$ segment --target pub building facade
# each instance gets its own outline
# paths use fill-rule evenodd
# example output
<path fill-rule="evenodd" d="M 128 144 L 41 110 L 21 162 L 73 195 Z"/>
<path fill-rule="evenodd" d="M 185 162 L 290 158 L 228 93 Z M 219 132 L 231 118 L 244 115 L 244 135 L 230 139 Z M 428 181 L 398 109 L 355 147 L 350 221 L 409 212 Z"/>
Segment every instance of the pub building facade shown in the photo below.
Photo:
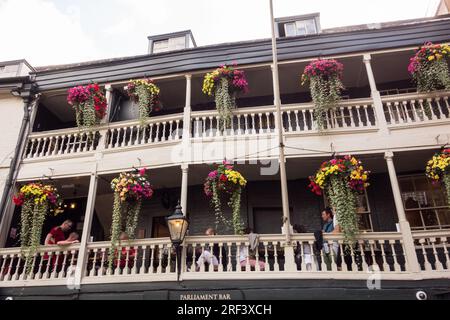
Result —
<path fill-rule="evenodd" d="M 48 298 L 67 299 L 113 298 L 194 300 L 198 297 L 214 297 L 218 299 L 405 298 L 445 299 L 450 297 L 450 213 L 443 185 L 430 182 L 424 173 L 428 160 L 450 141 L 450 107 L 448 90 L 419 93 L 407 70 L 410 59 L 421 45 L 428 42 L 444 44 L 450 42 L 450 14 L 429 18 L 321 30 L 319 14 L 276 19 L 282 138 L 286 160 L 287 190 L 280 187 L 278 122 L 274 98 L 272 47 L 269 39 L 197 47 L 191 31 L 149 37 L 149 53 L 138 56 L 66 65 L 39 67 L 31 71 L 31 89 L 21 94 L 30 117 L 23 136 L 18 142 L 18 163 L 9 172 L 15 178 L 2 211 L 0 241 L 0 297 L 16 299 Z M 321 213 L 329 200 L 310 192 L 308 179 L 325 160 L 349 154 L 356 156 L 370 172 L 370 187 L 358 197 L 357 212 L 360 230 L 356 238 L 357 247 L 325 267 L 322 251 L 315 251 L 314 232 L 322 228 Z M 56 185 L 64 201 L 57 215 L 47 215 L 42 232 L 42 245 L 47 232 L 68 218 L 81 240 L 69 246 L 40 246 L 33 257 L 31 271 L 27 273 L 20 247 L 20 209 L 10 200 L 20 187 L 35 180 Z M 240 268 L 238 247 L 250 245 L 248 237 L 220 227 L 216 236 L 205 236 L 205 230 L 215 226 L 215 214 L 202 188 L 212 164 L 228 159 L 248 181 L 241 195 L 241 219 L 260 236 L 256 257 L 261 263 Z M 133 257 L 126 254 L 125 263 L 107 266 L 114 197 L 110 182 L 122 172 L 131 172 L 136 168 L 146 168 L 155 194 L 143 202 L 135 240 L 120 243 Z M 318 131 L 313 118 L 314 107 L 308 87 L 300 85 L 300 76 L 307 65 L 318 58 L 334 58 L 344 65 L 342 81 L 345 87 L 341 101 L 326 113 L 326 129 Z M 202 94 L 203 76 L 221 65 L 235 63 L 246 75 L 250 90 L 238 96 L 230 128 L 218 131 L 219 116 L 212 98 Z M 67 102 L 68 88 L 96 82 L 106 94 L 107 115 L 90 133 L 77 128 L 74 110 Z M 130 79 L 152 79 L 160 89 L 161 110 L 154 110 L 144 123 L 137 119 L 137 108 L 124 89 Z M 181 248 L 180 273 L 166 221 L 179 202 L 189 221 L 189 230 Z M 194 266 L 199 254 L 212 246 L 219 246 L 218 267 Z M 344 237 L 340 234 L 324 234 L 324 242 L 344 248 Z M 3 132 L 16 113 L 11 112 L 1 118 Z M 44 261 L 45 255 L 60 259 L 58 266 Z M 307 266 L 305 247 L 312 249 L 311 266 Z M 431 104 L 431 114 L 422 113 L 425 102 Z M 302 225 L 304 234 L 292 229 L 293 225 Z"/>

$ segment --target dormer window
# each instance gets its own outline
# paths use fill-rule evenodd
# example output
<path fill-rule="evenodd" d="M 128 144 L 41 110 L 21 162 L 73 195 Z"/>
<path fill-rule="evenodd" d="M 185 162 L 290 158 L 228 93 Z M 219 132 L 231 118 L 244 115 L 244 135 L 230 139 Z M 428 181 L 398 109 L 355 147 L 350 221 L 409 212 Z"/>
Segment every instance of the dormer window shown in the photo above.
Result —
<path fill-rule="evenodd" d="M 155 41 L 153 47 L 153 53 L 157 53 L 170 51 L 184 49 L 187 47 L 186 44 L 186 38 L 184 37 L 174 37 L 176 38 L 172 38 L 161 40 Z"/>
<path fill-rule="evenodd" d="M 149 54 L 167 52 L 171 51 L 180 50 L 192 47 L 196 47 L 194 39 L 190 30 L 169 34 L 148 37 L 149 41 Z"/>
<path fill-rule="evenodd" d="M 276 25 L 277 36 L 282 38 L 283 37 L 304 36 L 318 34 L 320 31 L 320 18 L 319 13 L 315 13 L 317 14 L 312 14 L 299 16 L 287 17 L 275 19 Z"/>
<path fill-rule="evenodd" d="M 285 33 L 287 37 L 294 36 L 307 35 L 312 34 L 316 34 L 317 32 L 315 21 L 314 19 L 310 19 L 306 20 L 302 20 L 284 24 L 285 32 Z"/>

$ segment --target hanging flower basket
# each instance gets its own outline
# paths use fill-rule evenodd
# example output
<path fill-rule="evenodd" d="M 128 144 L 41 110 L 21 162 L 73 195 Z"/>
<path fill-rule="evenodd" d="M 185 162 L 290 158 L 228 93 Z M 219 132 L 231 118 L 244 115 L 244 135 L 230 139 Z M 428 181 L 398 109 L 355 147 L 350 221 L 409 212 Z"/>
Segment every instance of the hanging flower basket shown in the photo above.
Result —
<path fill-rule="evenodd" d="M 447 62 L 447 59 L 450 55 L 450 46 L 443 44 L 435 44 L 428 42 L 417 51 L 414 57 L 411 58 L 408 70 L 417 84 L 417 88 L 419 92 L 427 92 L 444 89 L 450 89 L 450 79 L 449 70 Z"/>
<path fill-rule="evenodd" d="M 132 80 L 128 83 L 127 88 L 127 94 L 139 108 L 139 119 L 142 125 L 144 124 L 147 118 L 148 118 L 152 111 L 159 111 L 161 108 L 160 100 L 159 99 L 160 89 L 154 84 L 152 80 L 148 79 L 142 80 Z"/>
<path fill-rule="evenodd" d="M 107 102 L 104 93 L 96 83 L 85 86 L 78 86 L 70 89 L 68 92 L 67 102 L 75 109 L 76 115 L 76 121 L 77 125 L 80 129 L 85 128 L 90 128 L 101 123 L 99 122 L 106 116 Z"/>
<path fill-rule="evenodd" d="M 427 92 L 444 89 L 450 89 L 450 79 L 449 70 L 447 62 L 447 59 L 450 55 L 450 46 L 447 45 L 435 44 L 428 42 L 417 51 L 414 57 L 410 58 L 410 63 L 408 67 L 408 71 L 412 76 L 417 85 L 418 92 Z M 428 101 L 425 101 L 424 106 L 424 111 L 427 117 L 431 118 L 432 114 L 432 107 Z"/>
<path fill-rule="evenodd" d="M 211 171 L 205 181 L 204 186 L 204 191 L 206 195 L 210 200 L 211 205 L 214 207 L 216 222 L 216 230 L 221 222 L 228 228 L 232 227 L 235 234 L 242 234 L 243 230 L 243 226 L 240 215 L 241 195 L 242 189 L 246 186 L 247 182 L 243 176 L 228 162 L 224 161 L 222 165 L 217 165 L 215 170 Z M 228 205 L 232 211 L 232 221 L 230 222 L 224 217 L 222 209 L 222 199 L 228 200 Z"/>
<path fill-rule="evenodd" d="M 336 106 L 341 97 L 341 92 L 344 88 L 342 81 L 343 65 L 339 62 L 333 59 L 324 60 L 320 59 L 310 63 L 305 69 L 302 78 L 302 85 L 309 83 L 310 90 L 313 101 L 315 105 L 314 116 L 319 131 L 323 130 L 325 126 L 326 115 L 329 108 Z"/>
<path fill-rule="evenodd" d="M 310 178 L 311 183 L 309 187 L 318 195 L 325 193 L 329 200 L 331 205 L 335 210 L 339 224 L 344 234 L 345 242 L 349 244 L 353 243 L 355 237 L 358 232 L 357 209 L 357 195 L 365 190 L 369 185 L 368 180 L 370 172 L 364 170 L 361 162 L 354 157 L 348 155 L 341 158 L 337 158 L 324 162 L 314 176 Z"/>
<path fill-rule="evenodd" d="M 432 158 L 427 164 L 426 169 L 426 173 L 427 177 L 431 179 L 433 182 L 437 183 L 442 182 L 446 190 L 447 200 L 447 204 L 450 205 L 450 150 L 448 147 L 447 149 L 443 149 L 439 152 L 435 154 Z"/>
<path fill-rule="evenodd" d="M 239 70 L 234 67 L 231 67 L 224 65 L 212 72 L 205 75 L 202 90 L 204 94 L 215 97 L 215 102 L 217 110 L 219 114 L 219 122 L 218 126 L 221 131 L 231 127 L 232 117 L 232 110 L 236 108 L 236 95 L 241 92 L 245 93 L 248 92 L 248 83 L 246 79 L 244 71 Z"/>
<path fill-rule="evenodd" d="M 111 232 L 111 252 L 115 252 L 119 241 L 120 233 L 125 231 L 130 238 L 131 239 L 135 237 L 135 232 L 137 225 L 142 204 L 142 200 L 151 198 L 153 194 L 153 189 L 146 175 L 146 171 L 144 168 L 133 173 L 122 173 L 116 178 L 111 181 L 111 187 L 114 192 L 114 199 Z M 112 268 L 113 258 L 114 254 L 109 254 L 109 267 Z"/>
<path fill-rule="evenodd" d="M 22 253 L 26 258 L 26 269 L 28 273 L 32 263 L 33 257 L 40 245 L 43 225 L 47 214 L 50 212 L 56 213 L 62 202 L 61 198 L 56 188 L 52 185 L 48 185 L 41 183 L 30 183 L 21 187 L 18 194 L 14 196 L 13 201 L 15 205 L 21 207 L 21 231 L 20 235 L 21 243 L 21 249 Z"/>

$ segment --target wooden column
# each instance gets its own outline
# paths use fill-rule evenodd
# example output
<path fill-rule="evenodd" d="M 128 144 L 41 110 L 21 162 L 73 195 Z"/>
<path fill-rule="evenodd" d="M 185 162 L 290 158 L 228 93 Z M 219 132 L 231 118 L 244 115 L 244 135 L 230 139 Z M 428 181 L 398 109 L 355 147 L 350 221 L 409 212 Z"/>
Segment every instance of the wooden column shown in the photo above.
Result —
<path fill-rule="evenodd" d="M 89 191 L 86 209 L 82 234 L 75 273 L 74 287 L 78 289 L 81 284 L 82 277 L 84 276 L 86 269 L 88 257 L 88 250 L 87 245 L 90 238 L 91 233 L 91 229 L 94 211 L 97 188 L 98 182 L 98 177 L 95 170 L 91 175 L 90 180 Z"/>
<path fill-rule="evenodd" d="M 393 160 L 394 155 L 392 151 L 385 151 L 385 157 L 387 165 L 392 189 L 401 233 L 403 238 L 403 242 L 407 267 L 407 271 L 414 272 L 420 272 L 420 268 L 417 257 L 413 238 L 409 222 L 407 221 L 403 204 L 401 193 Z"/>
<path fill-rule="evenodd" d="M 386 118 L 384 112 L 383 105 L 379 91 L 377 89 L 376 83 L 371 64 L 371 54 L 364 54 L 363 61 L 366 67 L 367 75 L 371 90 L 371 95 L 373 100 L 375 113 L 376 122 L 381 132 L 385 134 L 389 134 L 389 130 L 387 124 Z"/>

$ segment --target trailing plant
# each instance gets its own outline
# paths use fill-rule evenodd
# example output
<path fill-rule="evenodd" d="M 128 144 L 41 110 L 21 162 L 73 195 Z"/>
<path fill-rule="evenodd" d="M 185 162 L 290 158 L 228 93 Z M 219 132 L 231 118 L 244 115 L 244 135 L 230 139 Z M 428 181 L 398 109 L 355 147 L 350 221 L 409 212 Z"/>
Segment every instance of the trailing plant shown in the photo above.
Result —
<path fill-rule="evenodd" d="M 71 88 L 68 92 L 67 102 L 75 109 L 77 126 L 81 129 L 86 128 L 90 128 L 100 123 L 100 121 L 106 116 L 107 102 L 104 93 L 96 83 L 85 86 L 79 86 Z"/>
<path fill-rule="evenodd" d="M 335 210 L 337 220 L 344 234 L 345 243 L 352 244 L 358 231 L 358 223 L 356 214 L 357 208 L 357 197 L 358 193 L 362 193 L 369 186 L 368 181 L 370 172 L 364 170 L 361 162 L 354 157 L 348 155 L 341 158 L 336 158 L 322 163 L 320 169 L 316 172 L 315 176 L 310 177 L 310 187 L 315 194 L 322 195 L 324 191 L 331 205 Z"/>
<path fill-rule="evenodd" d="M 218 126 L 219 130 L 223 130 L 230 128 L 232 120 L 232 112 L 236 107 L 236 95 L 241 92 L 248 93 L 248 83 L 246 79 L 244 71 L 239 70 L 235 68 L 237 66 L 232 67 L 224 65 L 210 73 L 205 75 L 202 90 L 204 94 L 215 97 L 216 108 L 219 114 L 219 121 Z"/>
<path fill-rule="evenodd" d="M 135 237 L 135 232 L 138 222 L 142 204 L 142 200 L 151 198 L 153 194 L 153 189 L 146 175 L 146 169 L 140 169 L 142 170 L 137 170 L 133 173 L 122 173 L 116 178 L 111 181 L 111 187 L 114 192 L 114 197 L 112 221 L 111 232 L 111 251 L 109 257 L 109 268 L 112 268 L 114 253 L 117 248 L 121 232 L 126 232 L 129 238 L 132 239 Z"/>
<path fill-rule="evenodd" d="M 447 59 L 450 55 L 450 46 L 443 44 L 434 44 L 428 41 L 424 46 L 420 47 L 415 56 L 410 59 L 410 63 L 408 67 L 408 71 L 412 76 L 417 85 L 418 92 L 427 92 L 444 89 L 450 89 L 450 80 L 449 69 Z M 424 110 L 427 116 L 431 119 L 432 113 L 432 107 L 428 101 L 425 101 Z"/>
<path fill-rule="evenodd" d="M 215 170 L 211 171 L 205 181 L 204 186 L 204 191 L 214 209 L 216 221 L 216 230 L 221 223 L 227 228 L 232 228 L 235 234 L 242 234 L 243 229 L 243 225 L 240 214 L 241 204 L 241 195 L 242 189 L 246 186 L 247 182 L 243 176 L 238 171 L 234 170 L 234 166 L 225 160 L 222 164 L 216 166 Z M 222 198 L 227 199 L 227 203 L 232 211 L 232 218 L 230 222 L 224 217 L 222 209 Z"/>
<path fill-rule="evenodd" d="M 152 80 L 148 79 L 143 80 L 132 80 L 128 83 L 127 88 L 127 93 L 130 98 L 138 105 L 139 111 L 139 119 L 142 125 L 143 125 L 150 114 L 153 110 L 158 111 L 162 108 L 159 99 L 160 89 L 154 84 Z"/>
<path fill-rule="evenodd" d="M 320 59 L 310 63 L 309 65 L 305 67 L 302 77 L 302 86 L 309 82 L 309 86 L 312 98 L 315 105 L 314 116 L 319 131 L 323 130 L 328 109 L 336 105 L 339 101 L 341 97 L 341 92 L 344 88 L 342 81 L 343 64 L 333 59 L 324 60 Z"/>
<path fill-rule="evenodd" d="M 111 188 L 114 192 L 114 200 L 111 230 L 111 252 L 109 256 L 109 268 L 112 268 L 113 259 L 114 253 L 118 246 L 120 234 L 125 231 L 130 239 L 134 239 L 137 226 L 142 205 L 142 200 L 151 198 L 153 194 L 153 189 L 147 177 L 145 168 L 131 173 L 122 173 L 116 178 L 111 181 Z"/>
<path fill-rule="evenodd" d="M 450 150 L 448 147 L 447 149 L 443 148 L 443 149 L 434 155 L 431 160 L 428 161 L 426 168 L 426 173 L 427 177 L 431 179 L 435 183 L 441 182 L 444 186 L 446 191 L 447 201 L 447 205 L 450 205 Z"/>
<path fill-rule="evenodd" d="M 40 245 L 43 225 L 48 212 L 53 212 L 56 216 L 58 206 L 60 207 L 62 200 L 56 188 L 52 185 L 48 185 L 41 183 L 29 183 L 29 184 L 22 186 L 17 194 L 13 198 L 15 205 L 21 207 L 21 230 L 20 234 L 22 255 L 26 258 L 26 272 L 29 272 L 32 265 L 33 257 Z"/>

